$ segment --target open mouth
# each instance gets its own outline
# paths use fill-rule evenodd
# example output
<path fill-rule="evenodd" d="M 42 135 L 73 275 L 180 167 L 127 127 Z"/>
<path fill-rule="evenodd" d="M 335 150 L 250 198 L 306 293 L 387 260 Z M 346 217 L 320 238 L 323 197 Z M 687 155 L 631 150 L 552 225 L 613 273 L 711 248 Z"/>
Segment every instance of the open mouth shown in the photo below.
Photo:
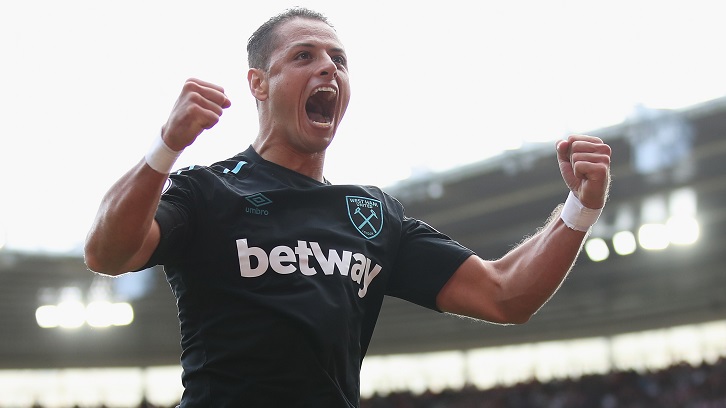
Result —
<path fill-rule="evenodd" d="M 337 91 L 331 87 L 322 87 L 314 90 L 312 94 L 308 99 L 305 107 L 308 118 L 313 122 L 317 124 L 328 125 L 332 125 L 332 119 L 334 114 Z"/>

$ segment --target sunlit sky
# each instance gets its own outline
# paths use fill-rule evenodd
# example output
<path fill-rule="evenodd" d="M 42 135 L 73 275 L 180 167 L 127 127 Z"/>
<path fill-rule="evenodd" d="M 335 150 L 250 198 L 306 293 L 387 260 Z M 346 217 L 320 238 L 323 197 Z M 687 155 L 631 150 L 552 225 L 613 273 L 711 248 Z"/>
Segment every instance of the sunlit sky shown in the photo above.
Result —
<path fill-rule="evenodd" d="M 328 155 L 326 177 L 335 183 L 361 183 L 387 186 L 420 171 L 441 171 L 484 159 L 527 142 L 553 141 L 571 132 L 586 132 L 623 121 L 638 103 L 657 108 L 677 108 L 726 95 L 726 59 L 723 55 L 725 3 L 718 1 L 596 1 L 578 0 L 466 1 L 267 1 L 263 2 L 154 0 L 114 2 L 91 0 L 3 2 L 0 6 L 0 113 L 3 125 L 0 131 L 0 241 L 9 249 L 28 251 L 79 251 L 103 194 L 118 177 L 140 160 L 167 117 L 186 77 L 196 77 L 225 86 L 232 103 L 218 125 L 185 151 L 176 166 L 213 163 L 247 148 L 257 133 L 256 111 L 246 83 L 246 38 L 268 17 L 296 4 L 316 9 L 330 17 L 346 47 L 351 71 L 352 97 L 348 112 Z"/>

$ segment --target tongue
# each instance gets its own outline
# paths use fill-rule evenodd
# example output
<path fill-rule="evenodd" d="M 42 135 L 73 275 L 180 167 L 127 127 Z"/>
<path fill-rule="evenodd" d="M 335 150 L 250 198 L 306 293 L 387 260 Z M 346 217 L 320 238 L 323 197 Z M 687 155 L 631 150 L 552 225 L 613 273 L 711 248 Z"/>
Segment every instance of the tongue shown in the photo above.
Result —
<path fill-rule="evenodd" d="M 320 100 L 314 97 L 312 97 L 307 101 L 306 106 L 306 110 L 308 118 L 314 122 L 319 123 L 330 123 L 330 117 L 326 117 L 324 108 L 320 102 Z"/>
<path fill-rule="evenodd" d="M 315 112 L 308 112 L 308 117 L 313 121 L 319 123 L 328 123 L 330 119 L 325 118 L 321 113 Z"/>

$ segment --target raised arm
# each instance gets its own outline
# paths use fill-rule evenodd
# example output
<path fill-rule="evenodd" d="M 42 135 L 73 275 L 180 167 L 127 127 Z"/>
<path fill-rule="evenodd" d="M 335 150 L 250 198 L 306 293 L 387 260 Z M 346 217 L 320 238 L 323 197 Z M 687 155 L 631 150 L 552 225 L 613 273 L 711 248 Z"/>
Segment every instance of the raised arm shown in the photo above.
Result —
<path fill-rule="evenodd" d="M 438 307 L 443 311 L 472 317 L 497 323 L 525 323 L 555 293 L 571 269 L 581 249 L 588 232 L 588 224 L 597 217 L 597 210 L 602 208 L 606 202 L 610 180 L 610 147 L 597 137 L 577 135 L 558 142 L 556 147 L 558 160 L 563 179 L 577 200 L 568 199 L 568 213 L 564 216 L 570 226 L 563 221 L 562 206 L 557 208 L 545 226 L 500 259 L 489 261 L 473 256 L 463 263 L 439 293 L 437 300 Z M 573 205 L 579 202 L 585 208 L 580 210 Z"/>
<path fill-rule="evenodd" d="M 185 148 L 193 143 L 203 130 L 212 128 L 218 121 L 224 109 L 230 106 L 230 101 L 219 86 L 195 79 L 189 79 L 184 85 L 181 93 L 166 123 L 162 128 L 161 137 L 146 156 L 115 183 L 105 195 L 86 239 L 84 253 L 86 265 L 93 271 L 111 275 L 116 275 L 140 268 L 148 261 L 159 242 L 159 228 L 154 218 L 164 184 L 175 159 Z"/>

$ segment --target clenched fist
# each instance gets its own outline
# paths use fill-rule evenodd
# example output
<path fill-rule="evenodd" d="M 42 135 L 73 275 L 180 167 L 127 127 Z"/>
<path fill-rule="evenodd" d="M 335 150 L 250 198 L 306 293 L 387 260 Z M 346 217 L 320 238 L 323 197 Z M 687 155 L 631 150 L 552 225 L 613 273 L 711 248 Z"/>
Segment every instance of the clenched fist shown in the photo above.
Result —
<path fill-rule="evenodd" d="M 570 189 L 585 207 L 593 209 L 599 209 L 603 207 L 607 198 L 610 181 L 610 166 L 611 148 L 599 138 L 585 135 L 574 135 L 565 140 L 558 141 L 556 147 L 560 171 L 565 182 Z"/>
<path fill-rule="evenodd" d="M 162 128 L 162 137 L 166 145 L 174 151 L 180 151 L 193 143 L 203 130 L 212 128 L 218 122 L 223 110 L 231 106 L 231 102 L 226 96 L 222 87 L 193 78 L 186 81 L 166 123 Z"/>

